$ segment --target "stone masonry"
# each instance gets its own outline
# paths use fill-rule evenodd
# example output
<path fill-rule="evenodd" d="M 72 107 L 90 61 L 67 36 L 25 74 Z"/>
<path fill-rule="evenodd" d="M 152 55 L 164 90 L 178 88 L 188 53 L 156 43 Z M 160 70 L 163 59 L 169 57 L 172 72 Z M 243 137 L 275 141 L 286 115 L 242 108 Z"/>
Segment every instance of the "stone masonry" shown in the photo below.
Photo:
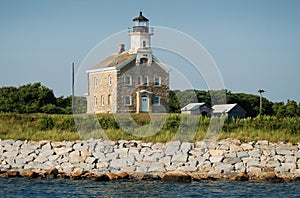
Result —
<path fill-rule="evenodd" d="M 75 171 L 79 168 L 83 170 L 100 174 L 125 172 L 130 173 L 162 173 L 176 171 L 197 174 L 201 177 L 210 177 L 223 178 L 240 173 L 244 173 L 258 177 L 266 173 L 273 173 L 282 178 L 300 178 L 300 143 L 294 145 L 287 143 L 272 143 L 263 140 L 255 142 L 243 143 L 238 140 L 223 140 L 215 143 L 202 141 L 194 143 L 176 141 L 165 143 L 146 143 L 139 141 L 129 141 L 121 140 L 117 142 L 106 140 L 97 140 L 91 139 L 86 141 L 62 142 L 57 142 L 45 141 L 35 142 L 8 140 L 4 140 L 0 141 L 0 172 L 13 170 L 22 171 L 43 171 L 54 167 L 60 172 L 67 173 L 71 173 Z"/>

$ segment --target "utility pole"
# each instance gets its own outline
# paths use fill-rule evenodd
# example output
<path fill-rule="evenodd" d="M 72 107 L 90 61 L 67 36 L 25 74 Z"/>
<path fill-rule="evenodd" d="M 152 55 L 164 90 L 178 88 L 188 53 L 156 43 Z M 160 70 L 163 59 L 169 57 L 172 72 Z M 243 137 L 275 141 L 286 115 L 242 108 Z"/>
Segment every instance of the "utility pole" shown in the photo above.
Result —
<path fill-rule="evenodd" d="M 264 91 L 266 90 L 260 89 L 258 91 L 260 94 L 260 104 L 259 115 L 262 115 L 262 94 L 267 91 Z"/>
<path fill-rule="evenodd" d="M 74 61 L 72 64 L 72 111 L 74 114 L 74 104 L 75 100 L 74 91 Z"/>

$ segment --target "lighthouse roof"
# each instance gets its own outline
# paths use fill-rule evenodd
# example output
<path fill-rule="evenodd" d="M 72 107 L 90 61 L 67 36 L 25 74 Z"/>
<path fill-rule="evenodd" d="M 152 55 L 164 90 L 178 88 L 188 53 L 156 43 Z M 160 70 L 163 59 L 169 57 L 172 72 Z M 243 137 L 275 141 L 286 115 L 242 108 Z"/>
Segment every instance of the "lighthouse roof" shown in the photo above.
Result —
<path fill-rule="evenodd" d="M 149 19 L 148 19 L 142 15 L 142 12 L 140 12 L 139 16 L 133 19 L 133 21 L 149 21 Z"/>

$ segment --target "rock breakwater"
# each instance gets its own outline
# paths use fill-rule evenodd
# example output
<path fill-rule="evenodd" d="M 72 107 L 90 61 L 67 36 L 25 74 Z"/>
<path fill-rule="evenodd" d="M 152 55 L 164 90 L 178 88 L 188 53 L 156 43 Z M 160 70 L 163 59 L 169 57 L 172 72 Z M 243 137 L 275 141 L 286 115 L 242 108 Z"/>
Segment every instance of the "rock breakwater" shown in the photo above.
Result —
<path fill-rule="evenodd" d="M 84 141 L 64 142 L 41 141 L 37 142 L 13 140 L 4 140 L 0 141 L 0 176 L 57 177 L 80 178 L 89 178 L 97 180 L 102 180 L 136 178 L 164 179 L 178 181 L 188 181 L 202 179 L 232 179 L 240 181 L 252 179 L 269 180 L 275 181 L 286 180 L 300 179 L 300 144 L 278 143 L 272 143 L 264 140 L 253 142 L 243 143 L 238 140 L 223 140 L 216 142 L 208 142 L 202 141 L 193 143 L 176 141 L 165 143 L 146 143 L 139 141 L 128 141 L 122 140 L 117 142 L 106 140 L 96 140 L 93 139 Z"/>

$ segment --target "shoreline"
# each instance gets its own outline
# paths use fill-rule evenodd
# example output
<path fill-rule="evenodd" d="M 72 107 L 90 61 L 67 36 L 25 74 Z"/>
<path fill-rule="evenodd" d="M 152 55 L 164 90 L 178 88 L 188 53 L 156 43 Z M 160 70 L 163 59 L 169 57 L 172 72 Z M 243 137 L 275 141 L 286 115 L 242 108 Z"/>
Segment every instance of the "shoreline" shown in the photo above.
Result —
<path fill-rule="evenodd" d="M 105 181 L 119 179 L 147 179 L 184 182 L 188 182 L 202 180 L 231 180 L 238 181 L 259 180 L 276 182 L 289 180 L 300 180 L 300 143 L 295 144 L 285 143 L 273 143 L 263 140 L 253 142 L 243 143 L 238 140 L 230 139 L 222 140 L 215 142 L 209 142 L 201 141 L 193 143 L 176 141 L 165 143 L 146 143 L 139 141 L 128 141 L 124 140 L 116 141 L 90 139 L 83 141 L 67 141 L 63 142 L 43 141 L 32 141 L 4 140 L 0 141 L 0 177 L 60 178 L 79 179 L 89 179 L 99 181 Z"/>

